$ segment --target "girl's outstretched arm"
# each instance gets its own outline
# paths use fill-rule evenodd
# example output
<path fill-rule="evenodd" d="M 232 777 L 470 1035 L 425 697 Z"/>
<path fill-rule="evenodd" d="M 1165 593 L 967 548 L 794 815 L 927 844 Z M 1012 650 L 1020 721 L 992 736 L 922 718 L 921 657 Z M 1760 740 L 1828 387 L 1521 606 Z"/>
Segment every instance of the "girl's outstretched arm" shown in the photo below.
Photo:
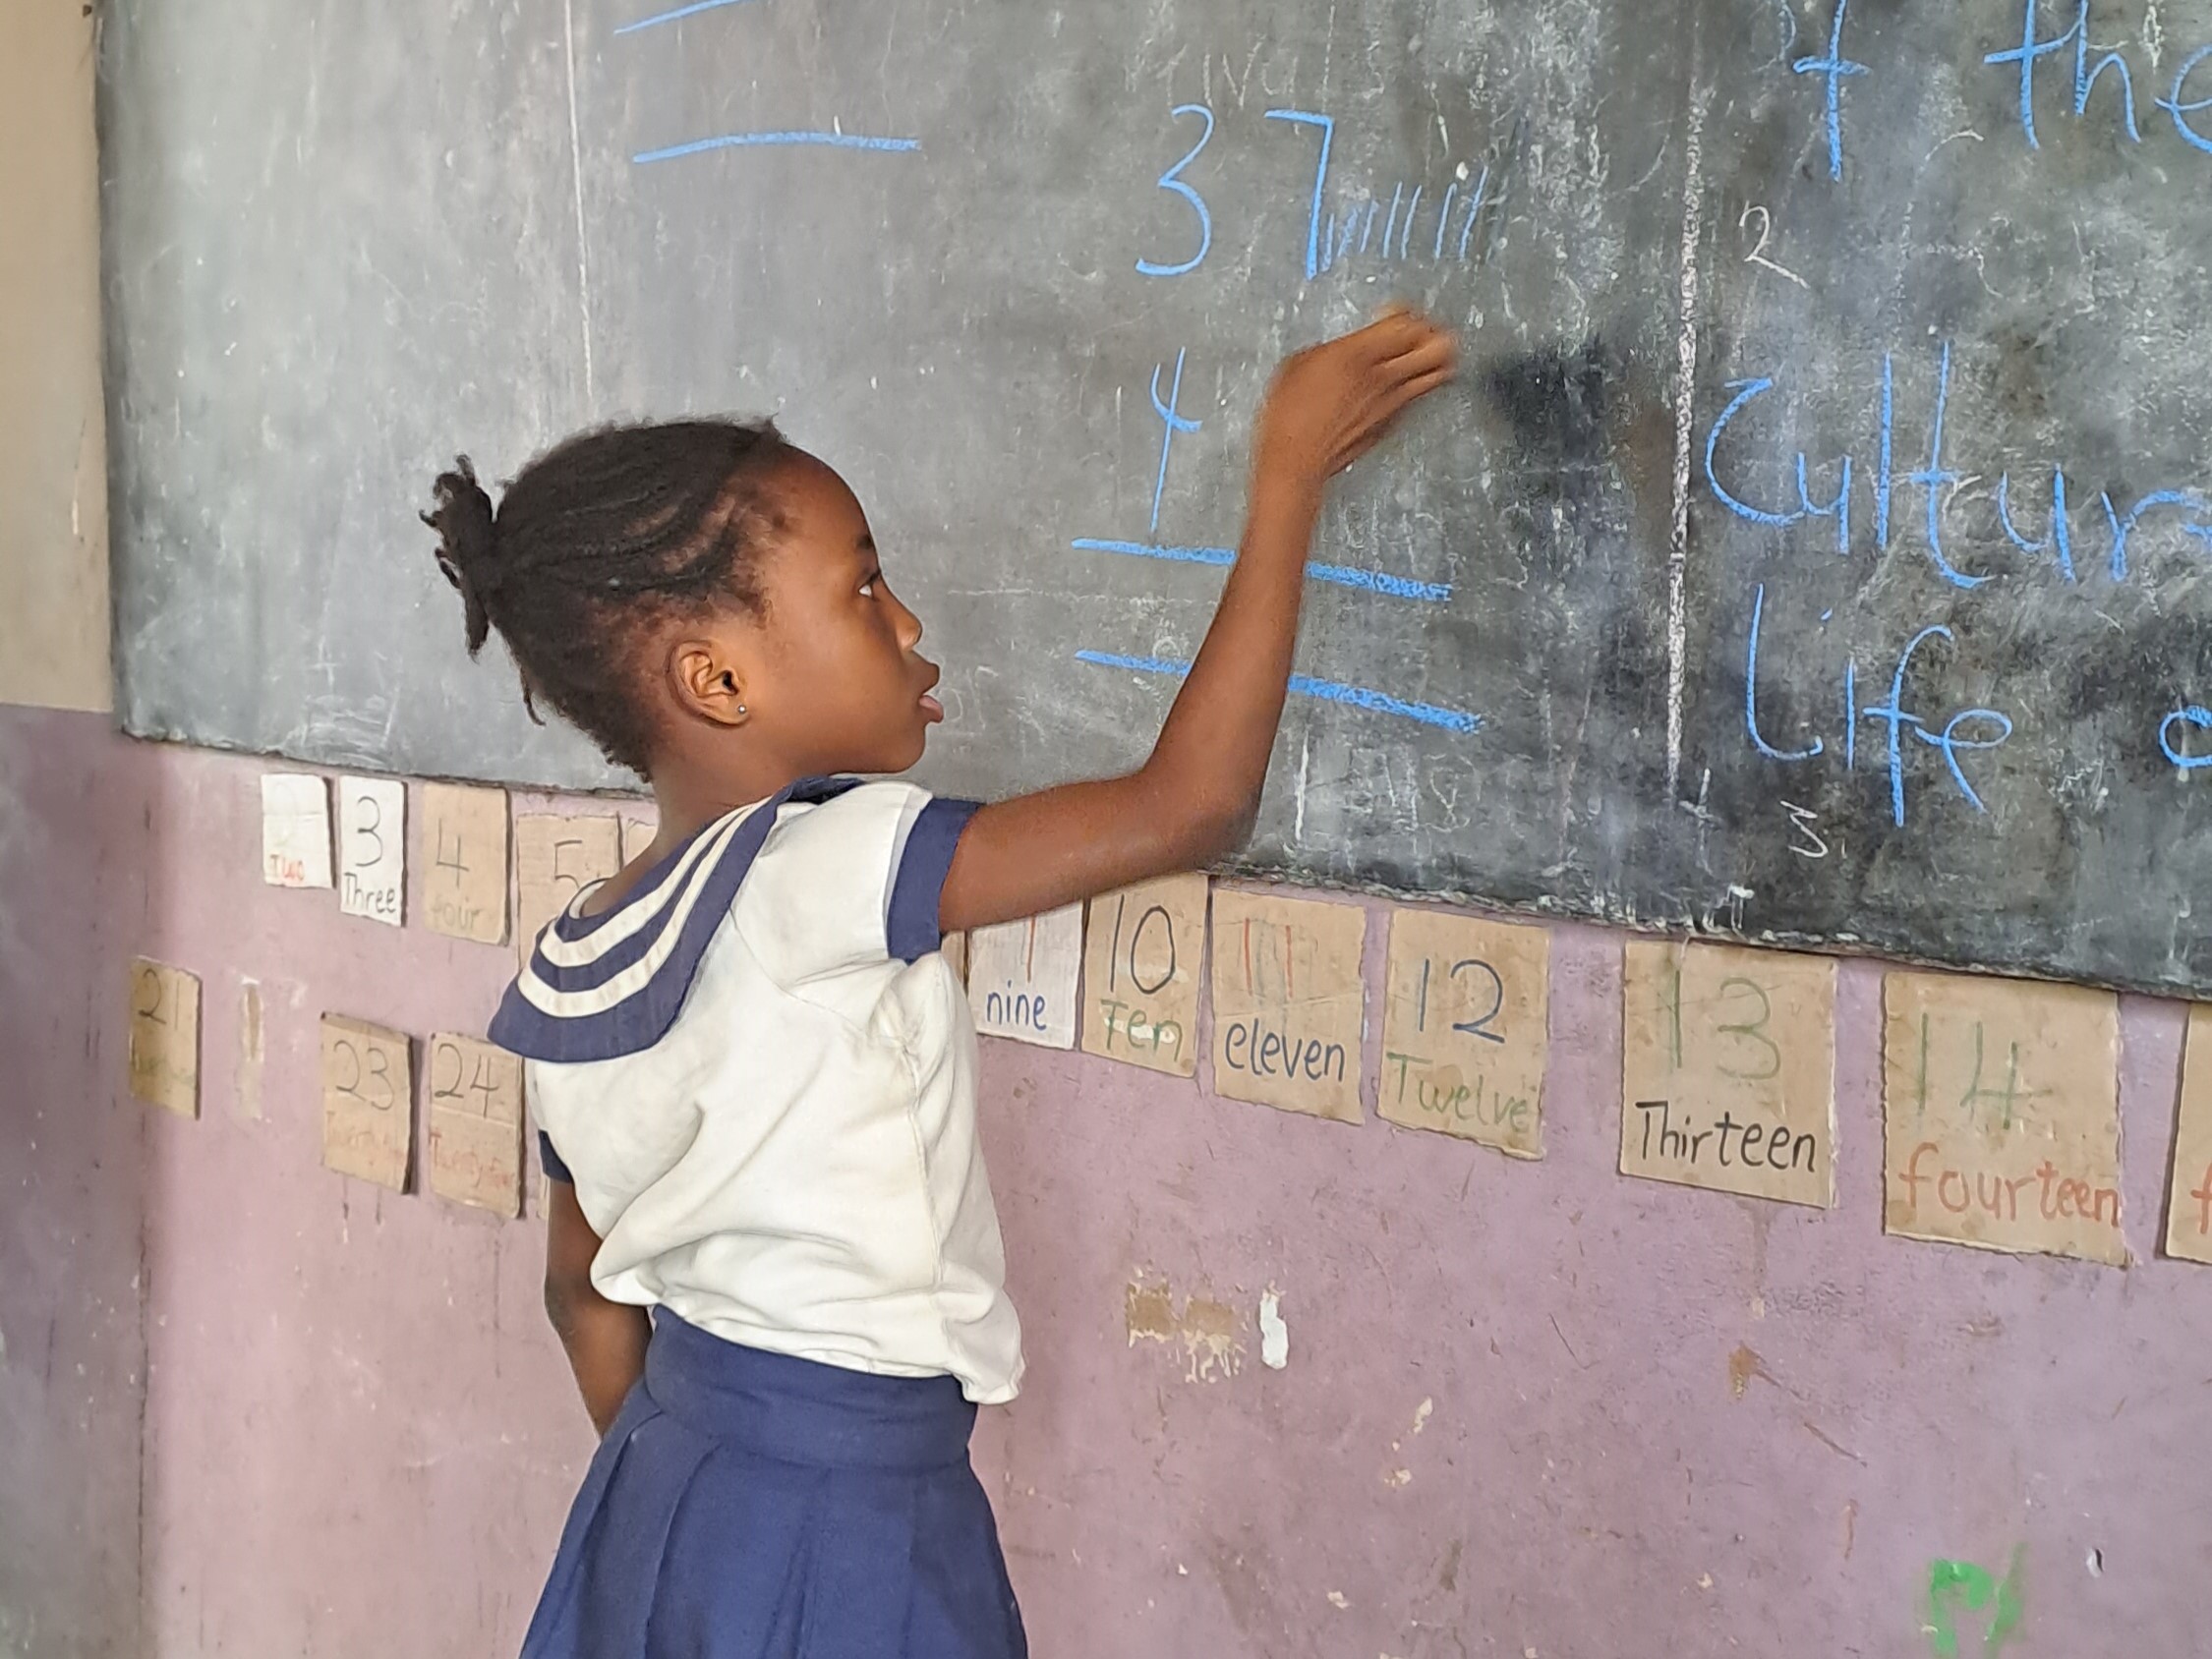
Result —
<path fill-rule="evenodd" d="M 1211 626 L 1145 765 L 1129 775 L 1066 785 L 989 805 L 976 814 L 960 840 L 940 901 L 940 925 L 949 932 L 1026 917 L 1144 879 L 1201 866 L 1242 846 L 1255 816 L 1287 691 L 1311 540 L 1327 483 L 1374 445 L 1409 405 L 1449 379 L 1457 360 L 1453 338 L 1417 314 L 1396 310 L 1366 329 L 1295 355 L 1278 372 L 1258 421 L 1249 520 Z"/>

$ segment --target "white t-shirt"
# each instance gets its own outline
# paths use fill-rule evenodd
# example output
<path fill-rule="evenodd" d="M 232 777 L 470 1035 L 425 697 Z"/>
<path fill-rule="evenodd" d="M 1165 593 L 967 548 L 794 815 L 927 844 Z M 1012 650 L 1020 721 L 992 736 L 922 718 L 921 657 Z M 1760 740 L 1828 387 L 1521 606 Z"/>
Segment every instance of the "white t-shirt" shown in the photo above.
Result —
<path fill-rule="evenodd" d="M 580 916 L 582 897 L 547 929 L 492 1026 L 493 1041 L 522 1056 L 551 1174 L 573 1181 L 580 1208 L 603 1240 L 592 1281 L 612 1301 L 661 1307 L 732 1342 L 863 1372 L 905 1376 L 954 1375 L 979 1403 L 1013 1399 L 1022 1370 L 1018 1317 L 1004 1290 L 1004 1255 L 975 1123 L 975 1039 L 963 991 L 939 949 L 938 902 L 956 843 L 974 808 L 902 783 L 810 782 L 712 824 L 602 916 Z"/>

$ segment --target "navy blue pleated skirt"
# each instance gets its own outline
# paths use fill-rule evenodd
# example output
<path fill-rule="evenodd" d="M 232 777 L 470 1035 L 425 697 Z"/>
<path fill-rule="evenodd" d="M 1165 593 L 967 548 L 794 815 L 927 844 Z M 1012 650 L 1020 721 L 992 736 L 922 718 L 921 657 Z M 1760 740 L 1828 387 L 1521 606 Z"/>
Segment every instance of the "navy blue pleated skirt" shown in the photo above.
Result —
<path fill-rule="evenodd" d="M 730 1344 L 659 1310 L 643 1376 L 594 1459 L 567 1521 L 555 1561 L 523 1647 L 523 1659 L 1023 1659 L 1027 1647 L 988 1501 L 967 1459 L 975 1410 L 953 1378 L 903 1379 L 853 1372 Z"/>

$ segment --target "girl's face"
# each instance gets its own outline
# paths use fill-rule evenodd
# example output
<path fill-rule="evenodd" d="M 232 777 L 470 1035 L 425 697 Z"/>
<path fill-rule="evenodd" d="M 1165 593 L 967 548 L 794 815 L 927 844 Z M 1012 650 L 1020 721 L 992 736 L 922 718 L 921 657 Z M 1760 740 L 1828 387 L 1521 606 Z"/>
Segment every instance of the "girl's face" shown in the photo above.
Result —
<path fill-rule="evenodd" d="M 769 487 L 782 511 L 783 530 L 763 552 L 759 584 L 765 602 L 752 655 L 757 665 L 744 688 L 752 735 L 779 754 L 795 776 L 840 772 L 892 773 L 906 770 L 922 757 L 928 727 L 944 715 L 931 691 L 941 675 L 937 666 L 917 653 L 922 625 L 887 585 L 863 509 L 844 481 L 827 465 L 802 454 L 782 466 Z"/>

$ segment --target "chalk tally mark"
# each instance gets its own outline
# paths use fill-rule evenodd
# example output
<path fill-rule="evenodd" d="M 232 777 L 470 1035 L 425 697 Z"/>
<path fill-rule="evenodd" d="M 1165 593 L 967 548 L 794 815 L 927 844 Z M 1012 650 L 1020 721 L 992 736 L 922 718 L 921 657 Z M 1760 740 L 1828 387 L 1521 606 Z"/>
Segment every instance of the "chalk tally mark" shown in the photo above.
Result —
<path fill-rule="evenodd" d="M 832 131 L 792 131 L 741 132 L 716 136 L 637 153 L 632 158 L 635 164 L 656 163 L 726 148 L 780 147 L 817 147 L 879 152 L 915 152 L 921 147 L 918 139 L 857 135 Z"/>
<path fill-rule="evenodd" d="M 1315 562 L 1307 565 L 1309 579 L 1390 597 L 1439 604 L 1449 601 L 1453 591 L 1451 584 L 1427 582 L 1370 569 Z M 1162 561 L 1227 567 L 1236 563 L 1235 549 L 1216 546 L 1183 546 L 1099 538 L 1076 538 L 1069 543 L 1075 550 L 1148 558 Z"/>
<path fill-rule="evenodd" d="M 749 3 L 749 0 L 695 0 L 695 2 L 638 20 L 616 28 L 612 32 L 616 36 L 626 35 L 661 26 L 677 22 L 695 15 L 738 4 Z"/>
<path fill-rule="evenodd" d="M 1478 715 L 1458 710 L 1400 699 L 1382 691 L 1294 674 L 1288 683 L 1292 694 L 1397 716 L 1463 734 L 1479 731 L 1484 723 Z M 1166 658 L 1124 655 L 1084 650 L 1075 655 L 1083 663 L 1140 673 L 1181 678 L 1189 673 L 1192 663 Z"/>

